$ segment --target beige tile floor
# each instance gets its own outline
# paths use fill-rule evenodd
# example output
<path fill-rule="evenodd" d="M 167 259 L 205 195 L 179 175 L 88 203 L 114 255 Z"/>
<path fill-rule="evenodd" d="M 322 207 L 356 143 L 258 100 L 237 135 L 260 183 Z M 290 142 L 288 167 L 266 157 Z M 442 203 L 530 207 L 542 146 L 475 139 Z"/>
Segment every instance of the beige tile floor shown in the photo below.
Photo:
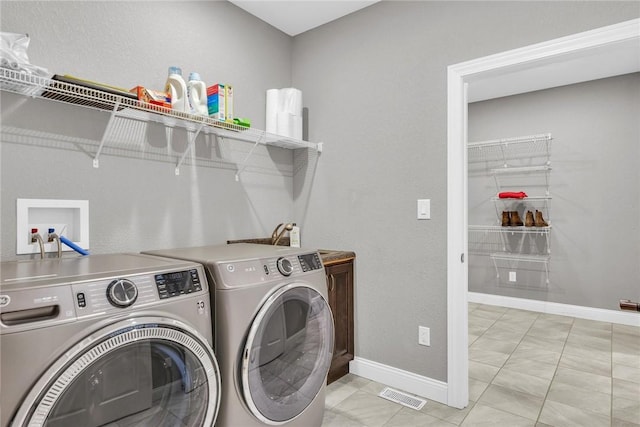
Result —
<path fill-rule="evenodd" d="M 469 406 L 461 411 L 430 400 L 419 412 L 376 396 L 386 386 L 351 374 L 328 386 L 323 427 L 462 426 L 487 426 L 586 427 L 593 426 L 640 427 L 640 328 L 500 307 L 469 303 Z"/>

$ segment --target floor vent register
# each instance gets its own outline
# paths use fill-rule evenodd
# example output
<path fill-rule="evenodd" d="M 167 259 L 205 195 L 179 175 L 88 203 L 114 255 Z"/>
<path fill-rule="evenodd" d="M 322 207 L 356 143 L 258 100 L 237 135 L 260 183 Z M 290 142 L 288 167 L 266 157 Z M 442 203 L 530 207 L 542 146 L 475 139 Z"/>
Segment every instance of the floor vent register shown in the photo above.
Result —
<path fill-rule="evenodd" d="M 378 396 L 391 401 L 416 410 L 419 410 L 426 404 L 426 400 L 416 397 L 394 389 L 388 387 L 382 390 Z"/>

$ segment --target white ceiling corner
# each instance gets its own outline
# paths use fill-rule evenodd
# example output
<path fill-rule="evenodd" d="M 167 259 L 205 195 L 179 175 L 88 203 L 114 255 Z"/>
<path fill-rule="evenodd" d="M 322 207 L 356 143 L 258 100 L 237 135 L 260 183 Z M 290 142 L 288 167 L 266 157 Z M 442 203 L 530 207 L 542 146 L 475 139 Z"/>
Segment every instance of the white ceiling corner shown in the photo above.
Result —
<path fill-rule="evenodd" d="M 381 0 L 252 0 L 229 0 L 230 2 L 289 35 L 294 36 L 327 23 L 376 3 Z"/>

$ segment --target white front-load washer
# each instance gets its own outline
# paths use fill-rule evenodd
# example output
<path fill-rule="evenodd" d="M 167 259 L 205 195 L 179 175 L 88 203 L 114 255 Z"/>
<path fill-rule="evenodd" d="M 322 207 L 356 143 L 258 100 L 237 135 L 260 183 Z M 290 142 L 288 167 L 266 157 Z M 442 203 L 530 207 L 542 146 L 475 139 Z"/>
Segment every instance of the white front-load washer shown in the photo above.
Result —
<path fill-rule="evenodd" d="M 334 341 L 334 328 L 332 315 L 328 303 L 325 271 L 317 251 L 286 247 L 239 243 L 238 244 L 151 251 L 146 253 L 199 262 L 205 266 L 211 285 L 216 290 L 212 295 L 215 301 L 215 347 L 222 374 L 222 399 L 217 427 L 249 427 L 269 425 L 283 425 L 289 427 L 320 427 L 323 419 L 326 377 L 331 363 Z"/>
<path fill-rule="evenodd" d="M 209 427 L 214 425 L 220 401 L 220 373 L 212 345 L 212 318 L 208 284 L 202 265 L 195 263 L 137 254 L 112 254 L 69 258 L 3 262 L 1 266 L 0 297 L 0 348 L 1 426 L 32 426 L 69 427 L 178 426 Z"/>

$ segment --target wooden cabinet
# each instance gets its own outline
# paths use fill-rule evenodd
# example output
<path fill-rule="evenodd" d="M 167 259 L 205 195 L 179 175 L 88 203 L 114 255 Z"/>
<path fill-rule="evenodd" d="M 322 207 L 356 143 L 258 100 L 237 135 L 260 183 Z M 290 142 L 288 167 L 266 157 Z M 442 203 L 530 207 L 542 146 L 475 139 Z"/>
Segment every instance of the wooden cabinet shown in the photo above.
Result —
<path fill-rule="evenodd" d="M 335 330 L 335 342 L 333 358 L 328 375 L 328 384 L 347 374 L 349 370 L 349 363 L 354 357 L 354 288 L 353 259 L 344 260 L 325 265 L 329 302 L 333 315 Z"/>

